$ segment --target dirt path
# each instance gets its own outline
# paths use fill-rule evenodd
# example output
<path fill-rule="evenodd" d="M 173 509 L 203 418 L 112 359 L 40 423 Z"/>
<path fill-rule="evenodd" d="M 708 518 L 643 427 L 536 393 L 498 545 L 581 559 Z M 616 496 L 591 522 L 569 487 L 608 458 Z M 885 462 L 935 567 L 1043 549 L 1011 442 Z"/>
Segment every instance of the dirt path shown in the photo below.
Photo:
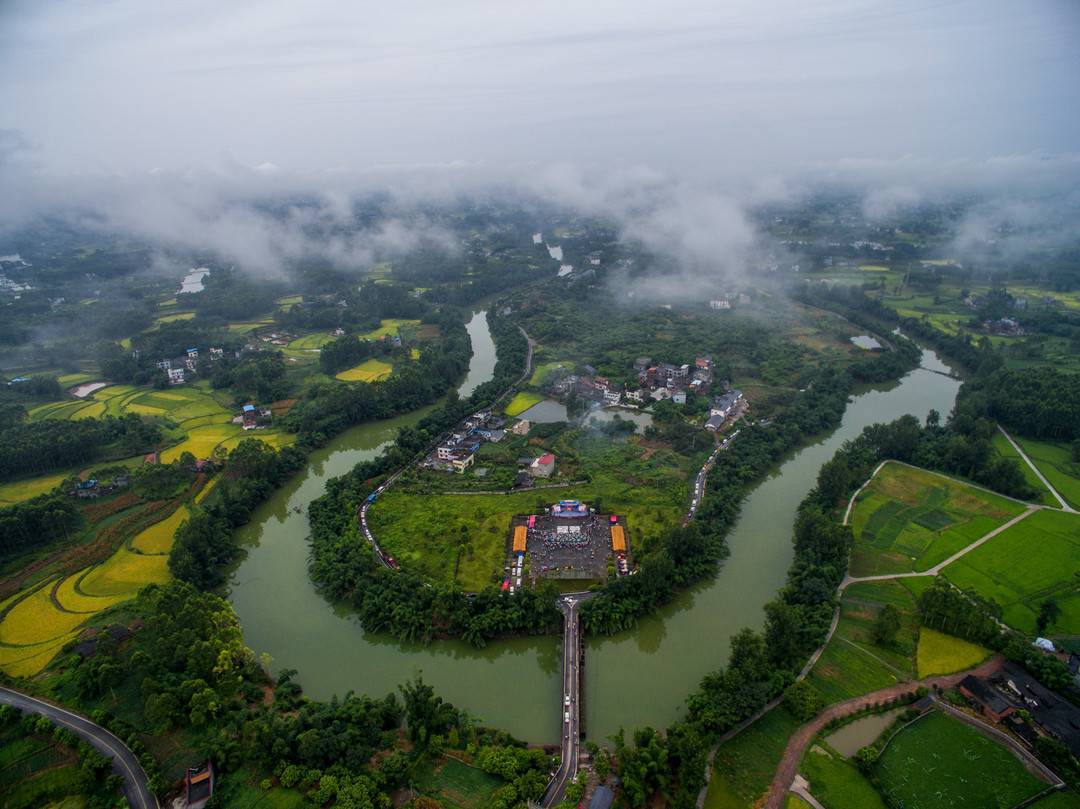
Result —
<path fill-rule="evenodd" d="M 933 677 L 895 685 L 830 706 L 816 717 L 798 728 L 790 738 L 763 805 L 764 809 L 782 809 L 786 795 L 796 776 L 798 767 L 807 748 L 812 740 L 830 720 L 849 715 L 871 705 L 910 693 L 920 686 L 930 688 L 934 686 L 945 688 L 952 687 L 969 674 L 987 678 L 1004 664 L 1004 659 L 998 654 L 979 666 L 956 674 Z"/>

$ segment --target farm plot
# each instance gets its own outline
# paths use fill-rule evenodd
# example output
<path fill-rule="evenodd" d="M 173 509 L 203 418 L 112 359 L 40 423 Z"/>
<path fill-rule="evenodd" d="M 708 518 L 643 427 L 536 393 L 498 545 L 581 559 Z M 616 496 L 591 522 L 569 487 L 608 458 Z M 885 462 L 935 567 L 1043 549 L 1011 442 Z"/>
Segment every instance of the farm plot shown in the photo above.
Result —
<path fill-rule="evenodd" d="M 943 573 L 951 582 L 962 588 L 973 588 L 982 596 L 992 599 L 1003 608 L 1003 621 L 1020 630 L 1033 633 L 1040 604 L 1051 596 L 1058 600 L 1063 612 L 1049 628 L 1053 634 L 1080 634 L 1080 579 L 1076 574 L 1080 550 L 1080 516 L 1053 510 L 1042 510 L 1019 522 L 944 569 Z"/>
<path fill-rule="evenodd" d="M 971 726 L 939 712 L 933 712 L 901 731 L 885 749 L 875 765 L 882 792 L 890 804 L 911 809 L 1009 809 L 1047 788 L 1047 784 L 1035 777 L 1013 753 Z"/>
<path fill-rule="evenodd" d="M 850 809 L 855 806 L 861 809 L 886 809 L 885 803 L 869 781 L 859 771 L 854 765 L 838 754 L 815 744 L 805 755 L 799 769 L 810 784 L 810 792 L 827 809 Z"/>
<path fill-rule="evenodd" d="M 77 582 L 76 588 L 86 595 L 102 597 L 117 596 L 134 597 L 143 586 L 154 583 L 161 584 L 167 583 L 169 579 L 166 556 L 162 555 L 153 556 L 135 553 L 123 547 L 104 562 L 88 570 Z"/>
<path fill-rule="evenodd" d="M 1003 434 L 997 430 L 991 440 L 992 446 L 999 456 L 1016 462 L 1022 473 L 1026 482 L 1040 494 L 1030 500 L 1034 502 L 1053 507 L 1058 507 L 1059 503 L 1050 493 L 1030 467 L 1015 450 Z"/>
<path fill-rule="evenodd" d="M 337 379 L 349 382 L 375 382 L 389 377 L 392 371 L 392 365 L 377 359 L 371 358 L 356 366 L 336 374 Z"/>
<path fill-rule="evenodd" d="M 927 570 L 1024 510 L 1021 504 L 951 479 L 896 463 L 887 463 L 858 497 L 851 520 L 856 541 L 850 567 L 852 575 L 861 576 Z"/>
<path fill-rule="evenodd" d="M 57 610 L 51 600 L 52 586 L 54 582 L 50 580 L 37 588 L 13 605 L 7 612 L 0 624 L 0 644 L 12 646 L 26 646 L 55 640 L 68 634 L 82 623 L 86 617 L 82 615 L 65 613 Z"/>
<path fill-rule="evenodd" d="M 1065 445 L 1026 439 L 1016 439 L 1020 445 L 1051 484 L 1072 507 L 1080 509 L 1080 464 L 1072 460 L 1071 448 Z M 1057 505 L 1056 499 L 1051 505 Z"/>
<path fill-rule="evenodd" d="M 304 352 L 317 351 L 323 346 L 337 339 L 328 332 L 317 332 L 303 336 L 291 341 L 286 347 L 286 352 Z"/>
<path fill-rule="evenodd" d="M 67 472 L 24 480 L 13 481 L 0 485 L 0 506 L 12 505 L 42 494 L 46 494 L 59 485 L 69 476 Z"/>
<path fill-rule="evenodd" d="M 420 325 L 420 320 L 412 319 L 382 319 L 379 327 L 367 333 L 360 335 L 362 338 L 375 339 L 380 339 L 386 336 L 397 336 L 403 328 L 414 328 Z"/>
<path fill-rule="evenodd" d="M 829 704 L 883 688 L 912 679 L 914 674 L 914 658 L 919 631 L 914 598 L 909 591 L 897 582 L 884 581 L 855 584 L 848 588 L 841 603 L 841 617 L 836 631 L 807 679 Z M 878 613 L 888 603 L 901 611 L 902 626 L 894 642 L 886 646 L 877 644 L 873 637 L 873 629 Z"/>
<path fill-rule="evenodd" d="M 924 627 L 920 629 L 917 653 L 917 671 L 920 679 L 934 675 L 944 675 L 972 668 L 987 659 L 992 653 L 988 648 Z"/>
<path fill-rule="evenodd" d="M 544 399 L 542 395 L 530 392 L 517 392 L 504 409 L 505 414 L 509 416 L 517 416 L 519 415 Z"/>
<path fill-rule="evenodd" d="M 799 724 L 785 709 L 774 709 L 718 748 L 705 803 L 705 809 L 750 809 L 766 791 L 781 759 L 788 740 Z"/>
<path fill-rule="evenodd" d="M 191 516 L 187 506 L 181 506 L 166 519 L 152 525 L 134 537 L 130 544 L 132 549 L 144 554 L 153 555 L 167 554 L 171 548 L 175 531 Z"/>
<path fill-rule="evenodd" d="M 504 781 L 477 768 L 465 764 L 454 758 L 446 757 L 439 764 L 425 760 L 418 768 L 415 775 L 417 786 L 421 792 L 438 796 L 439 804 L 450 809 L 483 809 L 492 805 L 492 798 L 495 791 L 504 785 Z"/>

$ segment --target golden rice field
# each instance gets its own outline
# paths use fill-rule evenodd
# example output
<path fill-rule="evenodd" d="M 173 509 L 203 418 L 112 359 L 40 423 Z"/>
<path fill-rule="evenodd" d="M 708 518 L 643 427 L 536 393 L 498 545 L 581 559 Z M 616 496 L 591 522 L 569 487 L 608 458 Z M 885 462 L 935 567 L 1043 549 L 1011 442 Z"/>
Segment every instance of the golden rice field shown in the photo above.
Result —
<path fill-rule="evenodd" d="M 65 610 L 75 613 L 92 614 L 112 606 L 128 598 L 128 595 L 98 596 L 90 596 L 76 590 L 76 584 L 79 578 L 85 571 L 80 572 L 64 578 L 56 589 L 55 598 Z"/>
<path fill-rule="evenodd" d="M 152 556 L 134 553 L 126 548 L 122 547 L 104 562 L 91 569 L 78 583 L 79 590 L 90 596 L 121 596 L 134 597 L 141 588 L 149 584 L 163 584 L 168 582 L 170 576 L 167 566 L 167 557 L 163 555 Z"/>
<path fill-rule="evenodd" d="M 538 394 L 529 392 L 517 392 L 504 409 L 505 414 L 511 416 L 516 416 L 543 400 L 544 397 Z"/>
<path fill-rule="evenodd" d="M 167 518 L 152 525 L 134 537 L 131 542 L 132 548 L 145 554 L 167 554 L 172 547 L 173 537 L 179 526 L 191 516 L 187 507 L 182 505 Z"/>
<path fill-rule="evenodd" d="M 992 653 L 988 648 L 924 627 L 920 629 L 917 653 L 917 663 L 918 677 L 923 678 L 934 675 L 943 675 L 965 670 L 977 665 L 989 657 Z"/>
<path fill-rule="evenodd" d="M 385 336 L 393 336 L 398 334 L 402 326 L 411 327 L 419 326 L 421 320 L 409 319 L 382 319 L 378 328 L 360 336 L 365 338 L 374 339 L 379 339 Z"/>
<path fill-rule="evenodd" d="M 156 324 L 166 323 L 193 319 L 195 316 L 195 312 L 179 312 L 160 316 L 159 316 L 154 319 Z"/>
<path fill-rule="evenodd" d="M 389 377 L 392 371 L 392 365 L 376 359 L 369 359 L 354 367 L 338 373 L 335 378 L 344 381 L 353 382 L 357 381 L 366 382 L 375 382 Z"/>
<path fill-rule="evenodd" d="M 18 677 L 27 677 L 35 675 L 43 669 L 69 641 L 77 636 L 78 632 L 73 632 L 50 641 L 21 647 L 0 646 L 0 666 L 8 675 Z"/>
<path fill-rule="evenodd" d="M 28 645 L 50 641 L 71 632 L 86 620 L 86 615 L 67 613 L 57 610 L 50 597 L 53 581 L 49 581 L 39 587 L 9 609 L 0 626 L 0 643 L 15 646 Z"/>

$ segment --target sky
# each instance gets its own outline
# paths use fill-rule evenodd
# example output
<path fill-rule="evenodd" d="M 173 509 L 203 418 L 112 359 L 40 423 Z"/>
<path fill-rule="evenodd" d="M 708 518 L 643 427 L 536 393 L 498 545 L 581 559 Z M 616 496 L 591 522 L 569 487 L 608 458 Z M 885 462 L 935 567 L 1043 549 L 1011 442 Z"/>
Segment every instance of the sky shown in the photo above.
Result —
<path fill-rule="evenodd" d="M 561 162 L 600 171 L 643 165 L 678 176 L 771 175 L 853 161 L 949 161 L 1080 152 L 1080 3 L 1075 0 L 819 0 L 716 0 L 545 2 L 541 0 L 345 2 L 279 0 L 148 3 L 143 0 L 100 0 L 94 3 L 8 0 L 0 5 L 0 158 L 52 175 L 182 171 L 229 164 L 290 172 L 330 172 L 451 167 L 470 173 L 526 172 Z"/>

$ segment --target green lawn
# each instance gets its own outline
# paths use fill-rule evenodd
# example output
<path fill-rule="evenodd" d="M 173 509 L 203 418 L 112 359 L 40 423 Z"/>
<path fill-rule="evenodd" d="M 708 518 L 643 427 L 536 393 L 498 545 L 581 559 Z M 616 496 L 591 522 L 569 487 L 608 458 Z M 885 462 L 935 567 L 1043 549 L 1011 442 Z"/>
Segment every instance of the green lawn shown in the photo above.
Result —
<path fill-rule="evenodd" d="M 819 746 L 814 746 L 804 756 L 799 769 L 810 785 L 810 792 L 827 809 L 886 809 L 886 805 L 872 785 L 855 766 L 841 756 Z"/>
<path fill-rule="evenodd" d="M 1017 441 L 1058 493 L 1074 508 L 1080 508 L 1080 463 L 1073 461 L 1070 447 L 1064 444 L 1016 438 Z M 1052 505 L 1058 505 L 1055 499 Z"/>
<path fill-rule="evenodd" d="M 1024 510 L 1020 504 L 949 478 L 894 463 L 888 463 L 859 496 L 852 513 L 851 522 L 856 541 L 849 567 L 852 575 L 861 576 L 927 570 Z"/>
<path fill-rule="evenodd" d="M 891 804 L 910 809 L 1008 809 L 1043 790 L 1047 785 L 1028 772 L 1024 765 L 1012 752 L 965 723 L 939 712 L 933 712 L 901 731 L 885 749 L 875 766 L 882 792 Z"/>
<path fill-rule="evenodd" d="M 785 710 L 779 708 L 773 710 L 718 749 L 705 804 L 706 809 L 747 809 L 759 799 L 768 788 L 790 736 L 800 724 Z"/>
<path fill-rule="evenodd" d="M 1053 496 L 1030 467 L 1016 451 L 1007 439 L 1000 431 L 996 431 L 991 442 L 993 447 L 999 456 L 1013 460 L 1017 463 L 1022 472 L 1027 483 L 1041 494 L 1031 501 L 1058 508 L 1059 503 Z"/>
<path fill-rule="evenodd" d="M 841 605 L 841 618 L 834 635 L 807 679 L 822 695 L 826 702 L 830 704 L 913 679 L 918 621 L 915 612 L 915 598 L 898 581 L 856 583 L 846 590 Z M 896 606 L 902 612 L 902 626 L 894 644 L 884 647 L 873 642 L 872 631 L 877 614 L 887 603 Z"/>
<path fill-rule="evenodd" d="M 1080 634 L 1080 578 L 1076 577 L 1077 561 L 1080 556 L 1080 516 L 1053 510 L 1042 510 L 1018 523 L 944 569 L 943 574 L 960 588 L 972 588 L 985 597 L 991 598 L 1003 608 L 1003 620 L 1011 626 L 1026 632 L 1033 632 L 1039 607 L 1046 598 L 1055 596 L 1063 612 L 1049 630 L 1051 634 Z"/>
<path fill-rule="evenodd" d="M 456 759 L 448 757 L 437 763 L 425 761 L 417 768 L 415 775 L 416 785 L 421 792 L 437 798 L 444 809 L 483 809 L 491 805 L 491 800 L 493 793 L 505 784 L 502 780 L 477 768 L 466 765 Z"/>

